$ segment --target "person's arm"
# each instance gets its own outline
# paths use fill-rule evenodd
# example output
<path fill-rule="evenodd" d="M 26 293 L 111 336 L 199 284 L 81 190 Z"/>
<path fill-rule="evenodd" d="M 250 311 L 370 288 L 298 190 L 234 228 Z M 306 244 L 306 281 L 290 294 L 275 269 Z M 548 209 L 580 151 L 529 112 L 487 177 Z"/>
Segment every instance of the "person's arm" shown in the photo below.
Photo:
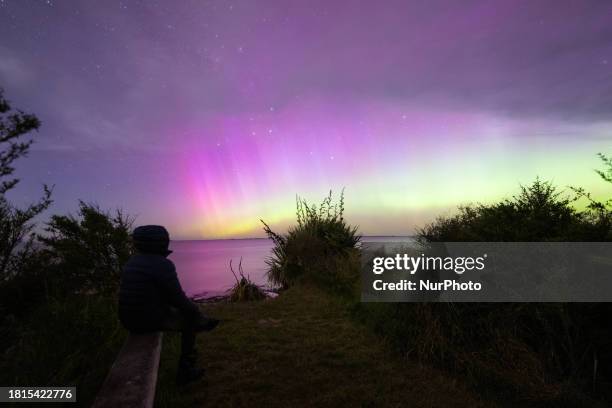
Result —
<path fill-rule="evenodd" d="M 191 301 L 185 294 L 181 286 L 177 276 L 174 264 L 170 261 L 168 261 L 162 270 L 162 272 L 159 277 L 159 283 L 166 298 L 169 304 L 177 308 L 184 313 L 196 315 L 200 313 L 200 311 L 196 304 Z"/>

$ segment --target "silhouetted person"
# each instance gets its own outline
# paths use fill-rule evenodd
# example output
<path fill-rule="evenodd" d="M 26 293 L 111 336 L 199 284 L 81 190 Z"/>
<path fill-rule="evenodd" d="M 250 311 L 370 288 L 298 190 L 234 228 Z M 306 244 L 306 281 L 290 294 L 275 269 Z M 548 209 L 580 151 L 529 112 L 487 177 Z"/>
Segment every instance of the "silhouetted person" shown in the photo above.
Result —
<path fill-rule="evenodd" d="M 220 320 L 205 317 L 197 306 L 185 294 L 177 277 L 174 264 L 166 258 L 172 251 L 168 250 L 169 242 L 169 235 L 165 227 L 153 225 L 136 227 L 132 235 L 133 241 L 136 252 L 128 261 L 122 270 L 119 298 L 119 317 L 121 322 L 129 331 L 137 333 L 156 331 L 182 331 L 180 356 L 177 377 L 178 384 L 190 382 L 204 375 L 204 370 L 197 367 L 197 352 L 195 348 L 195 337 L 197 332 L 213 330 Z"/>

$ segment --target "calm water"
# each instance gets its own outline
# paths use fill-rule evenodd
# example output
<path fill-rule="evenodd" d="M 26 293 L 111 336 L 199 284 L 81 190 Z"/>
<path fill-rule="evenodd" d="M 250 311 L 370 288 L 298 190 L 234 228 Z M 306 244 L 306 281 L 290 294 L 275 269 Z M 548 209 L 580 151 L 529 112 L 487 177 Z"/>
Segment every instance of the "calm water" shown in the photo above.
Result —
<path fill-rule="evenodd" d="M 248 275 L 255 283 L 263 285 L 266 283 L 265 275 L 266 269 L 265 259 L 270 256 L 272 241 L 265 239 L 239 239 L 233 240 L 172 241 L 170 247 L 174 252 L 168 257 L 175 263 L 178 276 L 187 295 L 217 294 L 228 289 L 236 282 L 229 266 L 230 260 L 233 260 L 234 271 L 238 272 L 238 264 L 242 256 L 242 266 L 245 276 Z"/>
<path fill-rule="evenodd" d="M 244 274 L 249 276 L 256 283 L 265 286 L 266 282 L 265 274 L 267 270 L 266 259 L 271 255 L 272 242 L 267 239 L 238 239 L 232 240 L 173 241 L 169 247 L 174 251 L 169 257 L 176 265 L 178 275 L 185 292 L 190 296 L 219 294 L 228 289 L 236 282 L 230 270 L 229 265 L 230 260 L 233 260 L 234 271 L 238 272 L 238 264 L 241 257 Z M 363 241 L 392 242 L 409 242 L 414 239 L 407 237 L 364 237 Z"/>

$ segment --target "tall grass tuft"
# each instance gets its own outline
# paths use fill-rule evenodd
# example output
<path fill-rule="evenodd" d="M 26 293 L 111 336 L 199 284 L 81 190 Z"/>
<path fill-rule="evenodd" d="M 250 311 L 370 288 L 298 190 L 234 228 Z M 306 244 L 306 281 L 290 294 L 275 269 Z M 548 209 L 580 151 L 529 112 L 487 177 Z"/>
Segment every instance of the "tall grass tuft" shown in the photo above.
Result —
<path fill-rule="evenodd" d="M 236 282 L 233 287 L 229 291 L 229 301 L 233 302 L 256 301 L 265 299 L 267 296 L 265 292 L 262 288 L 251 281 L 249 275 L 245 276 L 242 267 L 242 259 L 241 257 L 238 268 L 238 275 L 234 270 L 232 264 L 232 260 L 230 260 L 230 269 L 235 278 Z"/>
<path fill-rule="evenodd" d="M 341 193 L 338 201 L 334 203 L 332 190 L 329 194 L 319 205 L 310 203 L 296 195 L 296 225 L 290 228 L 285 235 L 277 234 L 262 220 L 265 231 L 274 244 L 272 255 L 267 261 L 269 267 L 267 278 L 273 286 L 284 289 L 301 281 L 309 281 L 337 292 L 352 293 L 359 276 L 359 254 L 357 246 L 361 238 L 357 232 L 357 227 L 348 225 L 344 219 L 344 189 Z"/>

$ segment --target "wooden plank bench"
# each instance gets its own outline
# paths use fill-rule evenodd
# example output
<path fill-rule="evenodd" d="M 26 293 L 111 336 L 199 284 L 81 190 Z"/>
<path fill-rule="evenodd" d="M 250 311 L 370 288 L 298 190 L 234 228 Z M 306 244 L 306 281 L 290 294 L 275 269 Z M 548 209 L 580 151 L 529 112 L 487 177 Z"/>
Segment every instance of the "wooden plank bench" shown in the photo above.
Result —
<path fill-rule="evenodd" d="M 133 334 L 129 335 L 111 368 L 93 404 L 93 408 L 128 407 L 149 408 L 153 406 L 159 365 L 162 340 L 162 332 L 153 332 L 155 333 Z"/>

